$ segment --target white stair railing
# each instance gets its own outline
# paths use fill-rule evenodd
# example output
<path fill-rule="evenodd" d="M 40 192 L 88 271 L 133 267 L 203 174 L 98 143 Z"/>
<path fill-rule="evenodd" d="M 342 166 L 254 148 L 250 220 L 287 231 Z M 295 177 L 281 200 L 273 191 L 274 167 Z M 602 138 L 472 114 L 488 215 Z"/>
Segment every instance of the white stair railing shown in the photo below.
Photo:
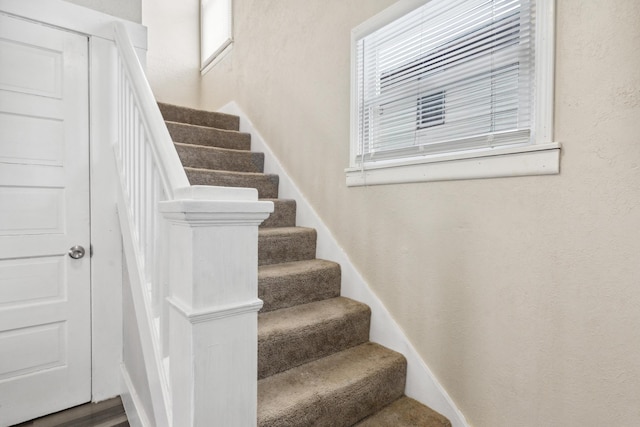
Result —
<path fill-rule="evenodd" d="M 117 101 L 118 139 L 113 147 L 121 180 L 118 207 L 126 263 L 156 424 L 160 426 L 224 425 L 245 426 L 255 425 L 257 379 L 257 312 L 263 303 L 257 298 L 257 227 L 273 209 L 273 203 L 257 201 L 257 191 L 253 189 L 195 186 L 190 185 L 158 107 L 124 26 L 115 23 L 115 35 L 117 50 Z"/>

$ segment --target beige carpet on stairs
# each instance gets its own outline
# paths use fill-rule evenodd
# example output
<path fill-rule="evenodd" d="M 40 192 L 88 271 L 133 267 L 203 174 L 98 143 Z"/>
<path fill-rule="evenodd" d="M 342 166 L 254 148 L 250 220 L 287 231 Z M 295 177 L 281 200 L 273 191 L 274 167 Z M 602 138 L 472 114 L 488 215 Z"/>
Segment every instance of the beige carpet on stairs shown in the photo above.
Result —
<path fill-rule="evenodd" d="M 259 296 L 265 304 L 258 318 L 258 427 L 348 426 L 431 427 L 452 426 L 447 419 L 419 402 L 404 396 L 407 362 L 401 354 L 369 341 L 370 309 L 364 304 L 340 296 L 340 266 L 334 262 L 316 259 L 316 233 L 313 229 L 295 226 L 295 200 L 278 199 L 279 176 L 264 173 L 264 154 L 250 151 L 250 135 L 239 131 L 239 117 L 218 113 L 201 111 L 160 103 L 160 108 L 191 184 L 257 188 L 260 199 L 273 200 L 275 211 L 259 228 Z"/>

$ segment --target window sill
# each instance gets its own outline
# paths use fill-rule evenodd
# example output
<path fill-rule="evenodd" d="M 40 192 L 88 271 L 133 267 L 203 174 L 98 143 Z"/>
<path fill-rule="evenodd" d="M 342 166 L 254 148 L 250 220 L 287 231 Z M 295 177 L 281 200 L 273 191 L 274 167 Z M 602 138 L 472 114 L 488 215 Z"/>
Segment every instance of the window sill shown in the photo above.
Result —
<path fill-rule="evenodd" d="M 209 71 L 218 63 L 232 50 L 233 44 L 233 39 L 229 39 L 222 44 L 220 48 L 205 61 L 201 65 L 201 76 L 203 76 Z"/>
<path fill-rule="evenodd" d="M 395 160 L 365 164 L 364 168 L 352 167 L 345 169 L 347 186 L 358 186 L 405 183 L 439 181 L 472 179 L 523 176 L 558 174 L 560 159 L 560 143 L 547 143 L 523 147 L 507 148 L 500 148 L 478 152 L 459 153 L 436 156 Z"/>

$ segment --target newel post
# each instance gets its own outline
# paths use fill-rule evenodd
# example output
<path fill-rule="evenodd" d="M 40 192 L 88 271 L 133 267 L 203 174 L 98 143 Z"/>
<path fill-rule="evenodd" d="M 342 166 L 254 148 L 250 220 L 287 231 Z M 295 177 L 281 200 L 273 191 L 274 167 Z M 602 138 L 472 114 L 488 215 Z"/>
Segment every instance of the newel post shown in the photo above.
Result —
<path fill-rule="evenodd" d="M 160 209 L 168 223 L 168 230 L 169 334 L 170 377 L 172 400 L 173 426 L 255 426 L 257 407 L 257 313 L 263 302 L 257 298 L 258 226 L 273 210 L 273 203 L 257 201 L 257 192 L 251 189 L 203 188 L 191 187 L 173 200 L 160 203 Z"/>

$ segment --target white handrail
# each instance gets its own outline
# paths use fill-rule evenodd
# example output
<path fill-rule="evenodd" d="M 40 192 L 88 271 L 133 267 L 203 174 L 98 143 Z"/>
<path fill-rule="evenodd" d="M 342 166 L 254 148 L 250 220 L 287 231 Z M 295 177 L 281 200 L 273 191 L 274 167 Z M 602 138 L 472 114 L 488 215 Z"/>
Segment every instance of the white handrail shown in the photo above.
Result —
<path fill-rule="evenodd" d="M 133 90 L 133 95 L 139 108 L 138 112 L 141 116 L 140 120 L 145 126 L 145 130 L 149 136 L 150 146 L 162 176 L 164 189 L 169 199 L 173 199 L 176 190 L 190 185 L 165 124 L 141 65 L 135 52 L 124 25 L 118 22 L 115 26 L 115 37 L 122 66 Z"/>
<path fill-rule="evenodd" d="M 121 189 L 118 209 L 123 237 L 123 243 L 136 316 L 153 404 L 154 416 L 158 426 L 171 426 L 171 390 L 168 371 L 166 367 L 168 358 L 168 318 L 166 269 L 162 261 L 165 249 L 165 222 L 157 207 L 159 202 L 173 199 L 176 192 L 190 185 L 144 73 L 125 28 L 121 23 L 114 24 L 117 56 L 117 69 L 118 137 L 114 149 L 121 180 Z"/>
<path fill-rule="evenodd" d="M 152 402 L 155 425 L 159 427 L 189 427 L 195 425 L 254 425 L 257 400 L 257 312 L 263 304 L 257 297 L 257 226 L 274 210 L 271 202 L 257 201 L 257 189 L 201 186 L 190 186 L 183 167 L 124 26 L 115 23 L 117 62 L 117 109 L 118 135 L 114 148 L 120 180 L 118 207 L 126 265 Z M 216 353 L 231 348 L 243 348 L 243 356 L 238 358 L 218 357 Z M 235 402 L 230 407 L 224 402 Z"/>

